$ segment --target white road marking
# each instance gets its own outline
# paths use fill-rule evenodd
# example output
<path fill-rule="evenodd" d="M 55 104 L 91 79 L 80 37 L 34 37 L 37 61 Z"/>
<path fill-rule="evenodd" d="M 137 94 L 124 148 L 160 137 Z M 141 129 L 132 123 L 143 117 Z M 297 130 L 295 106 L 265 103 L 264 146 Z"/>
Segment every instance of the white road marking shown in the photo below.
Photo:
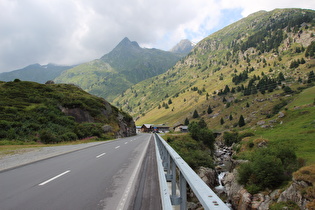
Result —
<path fill-rule="evenodd" d="M 68 170 L 64 172 L 46 181 L 39 184 L 41 186 L 42 186 L 60 177 L 70 172 L 70 170 Z"/>
<path fill-rule="evenodd" d="M 114 148 L 117 149 L 121 146 L 117 146 L 117 147 Z"/>
<path fill-rule="evenodd" d="M 96 157 L 96 158 L 100 158 L 102 156 L 106 154 L 107 153 L 103 153 L 97 156 Z"/>
<path fill-rule="evenodd" d="M 125 142 L 126 145 L 128 142 Z"/>

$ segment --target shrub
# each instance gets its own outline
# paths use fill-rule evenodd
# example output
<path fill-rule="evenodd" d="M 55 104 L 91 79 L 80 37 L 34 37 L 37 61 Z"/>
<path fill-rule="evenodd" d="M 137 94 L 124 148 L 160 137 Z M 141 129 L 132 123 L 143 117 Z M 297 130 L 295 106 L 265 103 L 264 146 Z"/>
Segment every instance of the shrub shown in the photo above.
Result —
<path fill-rule="evenodd" d="M 272 110 L 272 114 L 277 114 L 283 107 L 287 105 L 287 102 L 285 101 L 281 101 L 281 102 L 275 105 Z"/>
<path fill-rule="evenodd" d="M 214 144 L 215 138 L 212 132 L 212 131 L 207 128 L 207 125 L 203 119 L 202 119 L 198 122 L 194 122 L 190 123 L 188 129 L 192 138 L 195 140 L 200 141 L 210 149 L 213 151 L 214 149 Z"/>
<path fill-rule="evenodd" d="M 3 130 L 7 130 L 11 128 L 11 123 L 5 120 L 0 120 L 0 129 Z"/>
<path fill-rule="evenodd" d="M 241 140 L 246 137 L 255 136 L 255 134 L 250 132 L 247 132 L 239 134 L 239 140 Z"/>
<path fill-rule="evenodd" d="M 61 140 L 64 141 L 73 141 L 78 139 L 77 135 L 75 133 L 71 132 L 68 132 L 60 136 Z"/>
<path fill-rule="evenodd" d="M 49 130 L 44 130 L 40 132 L 40 138 L 41 142 L 46 144 L 51 143 L 56 143 L 58 141 L 56 135 L 54 133 Z"/>
<path fill-rule="evenodd" d="M 283 89 L 284 93 L 288 94 L 293 93 L 293 91 L 289 86 L 285 86 Z"/>
<path fill-rule="evenodd" d="M 103 132 L 102 128 L 102 124 L 98 123 L 81 123 L 76 126 L 74 130 L 77 137 L 81 139 L 83 138 L 90 137 L 94 136 L 101 137 L 101 136 Z"/>
<path fill-rule="evenodd" d="M 224 141 L 227 146 L 231 146 L 234 143 L 238 143 L 239 141 L 238 133 L 236 132 L 224 132 L 223 137 Z"/>
<path fill-rule="evenodd" d="M 196 169 L 201 166 L 213 168 L 213 161 L 211 156 L 207 149 L 203 144 L 203 143 L 193 139 L 188 135 L 174 136 L 167 135 L 166 138 L 168 142 L 174 149 L 187 163 L 191 168 Z"/>
<path fill-rule="evenodd" d="M 202 142 L 209 148 L 213 151 L 214 149 L 214 145 L 215 139 L 213 134 L 212 131 L 206 128 L 203 128 L 199 130 L 197 137 L 198 138 L 197 140 Z"/>
<path fill-rule="evenodd" d="M 285 180 L 289 180 L 291 177 L 291 173 L 297 169 L 298 162 L 294 150 L 291 148 L 279 145 L 277 145 L 270 148 L 260 148 L 255 151 L 250 158 L 250 162 L 246 163 L 240 165 L 238 172 L 238 182 L 244 185 L 247 190 L 257 193 L 257 192 L 268 188 L 272 189 L 280 186 Z"/>

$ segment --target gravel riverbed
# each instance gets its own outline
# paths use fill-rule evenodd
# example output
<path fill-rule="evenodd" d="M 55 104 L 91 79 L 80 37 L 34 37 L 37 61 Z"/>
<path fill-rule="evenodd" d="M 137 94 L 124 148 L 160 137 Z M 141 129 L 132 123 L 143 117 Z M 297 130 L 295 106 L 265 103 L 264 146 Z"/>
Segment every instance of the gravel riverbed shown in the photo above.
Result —
<path fill-rule="evenodd" d="M 47 147 L 33 148 L 29 148 L 21 149 L 17 150 L 15 154 L 10 155 L 6 155 L 0 156 L 0 171 L 6 170 L 12 168 L 27 164 L 41 160 L 49 158 L 78 150 L 105 143 L 105 141 L 101 141 L 103 142 L 94 142 L 74 145 L 54 146 Z"/>

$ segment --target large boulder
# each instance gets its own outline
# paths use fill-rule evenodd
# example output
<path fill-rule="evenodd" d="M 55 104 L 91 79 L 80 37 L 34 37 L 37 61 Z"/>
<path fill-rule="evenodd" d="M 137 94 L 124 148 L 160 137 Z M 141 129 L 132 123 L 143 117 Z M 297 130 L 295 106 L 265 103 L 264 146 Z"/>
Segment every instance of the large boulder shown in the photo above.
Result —
<path fill-rule="evenodd" d="M 197 171 L 197 173 L 206 184 L 212 188 L 219 185 L 218 179 L 218 175 L 216 171 L 213 169 L 204 167 L 200 167 Z"/>

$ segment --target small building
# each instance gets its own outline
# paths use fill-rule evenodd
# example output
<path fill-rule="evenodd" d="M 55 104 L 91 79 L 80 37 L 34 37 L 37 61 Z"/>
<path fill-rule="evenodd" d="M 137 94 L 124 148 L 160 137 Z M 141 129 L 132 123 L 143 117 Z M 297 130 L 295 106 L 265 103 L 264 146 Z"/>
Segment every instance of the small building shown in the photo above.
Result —
<path fill-rule="evenodd" d="M 141 127 L 141 132 L 147 133 L 152 132 L 152 124 L 143 124 Z"/>
<path fill-rule="evenodd" d="M 184 124 L 180 124 L 178 125 L 173 128 L 174 130 L 174 132 L 181 132 L 185 133 L 188 132 L 188 126 L 182 125 Z"/>
<path fill-rule="evenodd" d="M 166 125 L 162 124 L 164 125 L 152 125 L 152 127 L 153 131 L 158 132 L 166 133 L 170 131 L 170 127 Z"/>

